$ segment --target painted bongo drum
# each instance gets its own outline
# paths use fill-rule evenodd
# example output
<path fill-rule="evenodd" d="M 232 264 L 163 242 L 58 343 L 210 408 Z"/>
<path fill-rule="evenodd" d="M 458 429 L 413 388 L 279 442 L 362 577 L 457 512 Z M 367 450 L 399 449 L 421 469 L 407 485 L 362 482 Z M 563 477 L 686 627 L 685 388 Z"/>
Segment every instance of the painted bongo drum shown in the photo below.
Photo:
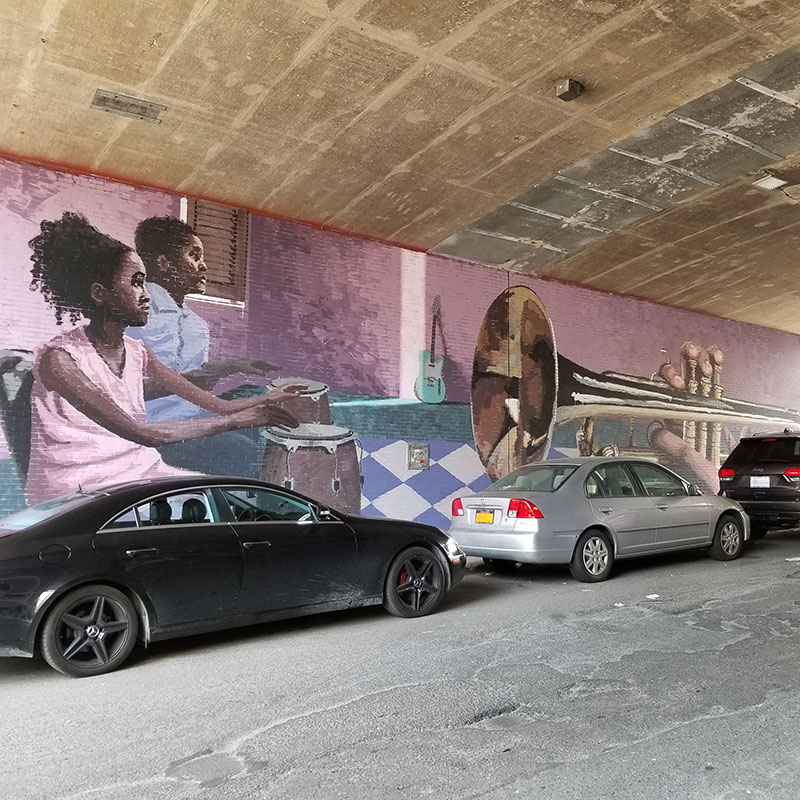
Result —
<path fill-rule="evenodd" d="M 274 427 L 265 430 L 266 442 L 260 477 L 267 482 L 297 491 L 335 509 L 358 515 L 361 507 L 361 480 L 359 458 L 355 433 L 347 428 L 327 424 L 303 423 L 293 429 L 287 430 Z"/>
<path fill-rule="evenodd" d="M 289 412 L 301 423 L 314 423 L 327 425 L 331 424 L 331 414 L 328 395 L 328 386 L 323 383 L 299 378 L 281 378 L 270 381 L 269 387 L 274 389 L 293 384 L 302 384 L 305 388 L 301 389 L 298 394 L 281 404 Z"/>

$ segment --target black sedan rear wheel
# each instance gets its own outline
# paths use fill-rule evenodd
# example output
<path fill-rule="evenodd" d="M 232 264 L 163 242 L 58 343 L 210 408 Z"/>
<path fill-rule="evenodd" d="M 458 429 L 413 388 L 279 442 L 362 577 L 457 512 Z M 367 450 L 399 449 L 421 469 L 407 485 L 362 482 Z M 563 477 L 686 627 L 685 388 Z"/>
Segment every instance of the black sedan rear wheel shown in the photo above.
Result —
<path fill-rule="evenodd" d="M 744 533 L 742 523 L 737 519 L 731 516 L 723 516 L 718 521 L 712 543 L 708 553 L 713 559 L 723 561 L 737 559 L 742 553 L 744 545 Z"/>
<path fill-rule="evenodd" d="M 577 543 L 570 565 L 570 572 L 575 579 L 582 582 L 598 582 L 606 579 L 610 574 L 614 559 L 612 546 L 608 537 L 605 533 L 599 530 L 588 530 L 582 534 Z"/>
<path fill-rule="evenodd" d="M 446 587 L 445 574 L 441 562 L 433 552 L 423 547 L 418 546 L 405 549 L 394 559 L 387 572 L 384 594 L 384 608 L 394 615 L 409 618 L 423 616 L 434 612 L 442 600 Z"/>
<path fill-rule="evenodd" d="M 130 600 L 120 591 L 112 587 L 100 585 L 89 585 L 70 592 L 56 603 L 46 617 L 41 634 L 41 646 L 43 657 L 53 669 L 74 677 L 85 677 L 107 673 L 117 668 L 127 659 L 136 643 L 138 628 L 138 617 Z"/>

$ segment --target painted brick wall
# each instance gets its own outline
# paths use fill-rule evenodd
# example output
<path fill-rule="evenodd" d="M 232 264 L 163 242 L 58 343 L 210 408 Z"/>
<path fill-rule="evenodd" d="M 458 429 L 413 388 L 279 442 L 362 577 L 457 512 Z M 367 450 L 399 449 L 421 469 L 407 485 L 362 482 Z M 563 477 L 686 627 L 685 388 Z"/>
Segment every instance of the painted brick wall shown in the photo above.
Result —
<path fill-rule="evenodd" d="M 797 409 L 800 380 L 798 337 L 679 310 L 418 253 L 263 216 L 251 215 L 246 303 L 244 309 L 196 300 L 186 301 L 209 325 L 211 361 L 247 356 L 268 359 L 279 367 L 267 377 L 238 374 L 221 381 L 214 392 L 234 396 L 263 391 L 271 379 L 295 377 L 325 384 L 334 426 L 353 436 L 359 459 L 349 478 L 363 476 L 360 505 L 364 513 L 415 518 L 446 527 L 450 501 L 467 488 L 479 489 L 490 483 L 474 442 L 470 404 L 474 352 L 487 308 L 511 285 L 522 285 L 537 293 L 551 322 L 558 353 L 590 370 L 622 372 L 649 378 L 664 360 L 664 352 L 677 364 L 682 343 L 690 339 L 704 346 L 717 345 L 725 352 L 723 380 L 728 397 Z M 0 160 L 0 351 L 31 350 L 63 331 L 39 293 L 30 290 L 30 250 L 28 243 L 43 219 L 57 219 L 65 211 L 81 211 L 98 229 L 132 245 L 135 225 L 147 216 L 180 214 L 180 198 L 171 194 Z M 420 351 L 429 347 L 433 301 L 440 297 L 441 328 L 437 336 L 437 356 L 444 356 L 445 403 L 421 404 L 413 392 Z M 0 514 L 24 507 L 26 478 L 15 467 L 6 439 L 0 434 Z M 259 474 L 266 449 L 284 447 L 262 429 L 246 431 L 254 456 L 242 467 Z M 431 459 L 427 471 L 407 469 L 407 442 L 429 443 Z M 597 426 L 604 444 L 633 437 L 633 426 L 618 420 Z M 554 431 L 549 455 L 575 452 L 575 426 Z M 326 474 L 337 467 L 321 453 L 303 467 Z M 642 421 L 636 421 L 638 444 L 648 447 Z M 216 471 L 213 445 L 208 445 L 208 471 Z M 127 477 L 126 464 L 120 464 L 115 478 Z M 728 439 L 736 438 L 742 427 L 731 426 Z"/>

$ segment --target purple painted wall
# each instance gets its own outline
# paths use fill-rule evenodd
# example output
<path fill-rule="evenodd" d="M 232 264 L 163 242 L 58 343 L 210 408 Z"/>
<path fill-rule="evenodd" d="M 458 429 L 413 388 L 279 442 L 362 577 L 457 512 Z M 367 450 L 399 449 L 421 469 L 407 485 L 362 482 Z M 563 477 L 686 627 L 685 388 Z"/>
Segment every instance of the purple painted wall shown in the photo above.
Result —
<path fill-rule="evenodd" d="M 398 250 L 387 246 L 332 233 L 316 231 L 304 226 L 253 215 L 251 219 L 250 253 L 251 269 L 248 291 L 248 331 L 246 349 L 276 361 L 287 372 L 326 382 L 335 390 L 362 392 L 382 396 L 390 394 L 397 381 L 395 346 L 399 303 Z"/>
<path fill-rule="evenodd" d="M 689 339 L 703 346 L 718 345 L 725 354 L 723 381 L 726 396 L 775 406 L 800 407 L 800 340 L 796 336 L 625 298 L 436 257 L 251 214 L 246 302 L 244 308 L 193 300 L 187 302 L 210 326 L 210 360 L 247 356 L 267 359 L 281 366 L 271 377 L 296 377 L 321 382 L 329 388 L 334 423 L 355 433 L 363 449 L 360 470 L 365 477 L 361 506 L 368 513 L 416 517 L 446 526 L 450 500 L 466 487 L 481 487 L 488 482 L 471 437 L 470 403 L 473 357 L 486 309 L 512 284 L 535 290 L 551 320 L 558 352 L 592 371 L 612 370 L 650 378 L 664 360 L 663 348 L 677 365 L 681 344 Z M 181 198 L 167 193 L 0 160 L 0 245 L 4 257 L 0 278 L 0 350 L 32 349 L 71 326 L 57 327 L 53 313 L 38 292 L 30 291 L 30 249 L 27 243 L 37 233 L 42 219 L 57 219 L 65 211 L 79 211 L 101 230 L 131 245 L 137 222 L 152 215 L 179 215 Z M 441 335 L 437 335 L 437 356 L 445 356 L 446 403 L 430 406 L 414 399 L 413 386 L 419 351 L 429 347 L 432 301 L 441 299 Z M 0 435 L 0 513 L 24 505 L 24 476 L 16 473 L 5 438 Z M 431 443 L 431 471 L 408 471 L 405 461 L 407 441 Z M 216 386 L 217 393 L 242 383 L 242 376 L 233 376 Z M 570 452 L 570 432 L 553 443 L 556 450 Z M 265 447 L 264 431 L 255 432 L 261 448 Z"/>

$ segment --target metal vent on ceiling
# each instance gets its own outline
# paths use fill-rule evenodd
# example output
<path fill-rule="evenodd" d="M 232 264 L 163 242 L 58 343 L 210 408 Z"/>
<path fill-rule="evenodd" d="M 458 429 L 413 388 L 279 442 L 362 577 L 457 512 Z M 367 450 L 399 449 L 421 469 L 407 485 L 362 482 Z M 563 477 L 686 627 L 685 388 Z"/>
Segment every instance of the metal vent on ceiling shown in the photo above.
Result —
<path fill-rule="evenodd" d="M 158 124 L 162 121 L 159 117 L 162 111 L 166 110 L 166 106 L 105 90 L 97 89 L 90 106 L 93 109 L 151 122 Z"/>
<path fill-rule="evenodd" d="M 768 174 L 758 179 L 753 182 L 753 185 L 764 190 L 772 190 L 787 185 L 787 181 L 771 174 Z"/>

